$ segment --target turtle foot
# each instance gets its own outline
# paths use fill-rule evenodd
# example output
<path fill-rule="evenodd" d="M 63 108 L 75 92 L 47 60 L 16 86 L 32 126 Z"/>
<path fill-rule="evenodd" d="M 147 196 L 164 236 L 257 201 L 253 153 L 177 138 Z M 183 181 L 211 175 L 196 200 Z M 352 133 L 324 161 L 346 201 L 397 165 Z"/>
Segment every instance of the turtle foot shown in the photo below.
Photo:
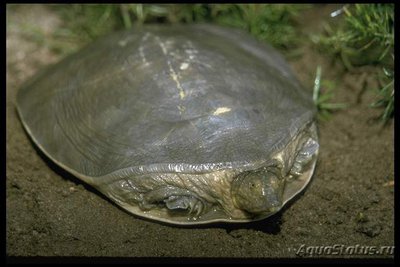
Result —
<path fill-rule="evenodd" d="M 319 145 L 317 141 L 311 138 L 310 138 L 303 146 L 302 148 L 297 155 L 294 163 L 293 166 L 290 171 L 290 174 L 296 176 L 300 176 L 303 172 L 305 166 L 311 161 L 313 157 L 318 151 Z"/>
<path fill-rule="evenodd" d="M 185 211 L 194 218 L 199 217 L 203 212 L 206 207 L 206 203 L 201 199 L 194 193 L 189 190 L 170 186 L 165 186 L 167 187 L 162 187 L 144 194 L 139 207 L 143 210 L 149 210 L 158 207 L 165 207 L 174 212 Z"/>

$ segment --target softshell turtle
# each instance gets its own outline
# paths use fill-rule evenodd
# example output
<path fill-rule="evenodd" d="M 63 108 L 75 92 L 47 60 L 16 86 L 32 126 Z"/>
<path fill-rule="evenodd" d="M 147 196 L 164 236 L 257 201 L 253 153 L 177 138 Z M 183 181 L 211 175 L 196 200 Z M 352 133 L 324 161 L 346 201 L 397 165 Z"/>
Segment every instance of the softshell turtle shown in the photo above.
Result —
<path fill-rule="evenodd" d="M 315 109 L 309 93 L 303 89 L 283 58 L 270 46 L 258 42 L 247 34 L 240 31 L 211 25 L 171 26 L 150 25 L 116 33 L 104 37 L 39 74 L 21 88 L 17 97 L 17 108 L 23 125 L 35 144 L 54 162 L 74 175 L 97 189 L 120 206 L 133 214 L 173 224 L 201 224 L 220 221 L 227 222 L 244 222 L 266 218 L 275 213 L 307 185 L 314 170 L 318 149 L 317 133 L 314 119 Z"/>

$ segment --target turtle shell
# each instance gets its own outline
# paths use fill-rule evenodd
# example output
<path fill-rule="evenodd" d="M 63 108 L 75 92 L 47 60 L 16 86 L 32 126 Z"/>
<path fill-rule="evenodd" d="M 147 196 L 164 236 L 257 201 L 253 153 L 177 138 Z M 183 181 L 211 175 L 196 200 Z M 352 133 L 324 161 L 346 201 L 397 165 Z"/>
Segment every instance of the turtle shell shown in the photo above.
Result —
<path fill-rule="evenodd" d="M 24 126 L 36 145 L 57 164 L 108 195 L 106 185 L 127 177 L 145 177 L 150 174 L 178 173 L 192 175 L 199 175 L 221 171 L 240 172 L 257 169 L 271 161 L 271 156 L 280 152 L 313 121 L 315 110 L 309 93 L 302 88 L 284 59 L 270 46 L 260 43 L 241 31 L 208 25 L 174 26 L 151 25 L 115 33 L 100 39 L 35 76 L 19 90 L 17 97 L 17 108 Z M 140 208 L 132 212 L 146 217 Z M 147 190 L 140 188 L 137 194 L 137 198 Z M 176 220 L 163 218 L 149 217 L 171 222 Z M 140 185 L 152 190 L 159 187 Z"/>

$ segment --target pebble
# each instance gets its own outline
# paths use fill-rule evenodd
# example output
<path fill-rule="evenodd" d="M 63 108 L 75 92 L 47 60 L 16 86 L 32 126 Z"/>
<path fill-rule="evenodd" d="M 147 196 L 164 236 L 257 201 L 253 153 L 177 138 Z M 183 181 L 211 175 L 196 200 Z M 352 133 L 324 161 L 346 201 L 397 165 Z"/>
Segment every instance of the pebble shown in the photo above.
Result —
<path fill-rule="evenodd" d="M 356 230 L 356 231 L 364 234 L 370 237 L 374 237 L 380 234 L 382 227 L 377 221 L 371 220 L 368 216 L 361 212 L 359 212 L 356 218 L 357 223 Z"/>
<path fill-rule="evenodd" d="M 18 180 L 15 180 L 11 181 L 11 186 L 14 188 L 19 189 L 17 190 L 21 189 L 21 187 L 17 181 Z"/>
<path fill-rule="evenodd" d="M 379 223 L 373 222 L 366 222 L 368 223 L 363 223 L 358 225 L 356 229 L 356 231 L 364 234 L 370 237 L 374 237 L 380 234 L 382 227 Z"/>
<path fill-rule="evenodd" d="M 69 189 L 70 192 L 73 193 L 78 191 L 79 190 L 74 187 L 72 185 Z"/>

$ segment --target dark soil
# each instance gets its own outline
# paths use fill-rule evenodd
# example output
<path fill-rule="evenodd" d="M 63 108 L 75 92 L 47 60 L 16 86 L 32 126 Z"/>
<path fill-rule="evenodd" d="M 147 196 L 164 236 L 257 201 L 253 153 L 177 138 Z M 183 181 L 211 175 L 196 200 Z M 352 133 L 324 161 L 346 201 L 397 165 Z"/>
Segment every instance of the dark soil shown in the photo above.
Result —
<path fill-rule="evenodd" d="M 302 55 L 290 61 L 300 79 L 306 87 L 311 87 L 317 65 L 322 65 L 324 78 L 336 81 L 337 85 L 335 102 L 344 102 L 349 105 L 348 109 L 334 113 L 330 119 L 319 123 L 320 143 L 320 154 L 313 180 L 305 192 L 281 212 L 271 218 L 255 223 L 230 225 L 220 224 L 197 227 L 176 227 L 142 219 L 123 211 L 87 185 L 58 168 L 35 149 L 22 127 L 15 109 L 15 97 L 18 89 L 24 81 L 46 65 L 62 59 L 51 51 L 45 41 L 40 42 L 29 37 L 29 29 L 37 28 L 44 32 L 44 41 L 62 23 L 55 13 L 44 5 L 12 7 L 7 9 L 7 119 L 6 206 L 7 210 L 6 239 L 7 256 L 77 256 L 194 257 L 300 257 L 306 246 L 329 246 L 343 247 L 350 246 L 394 246 L 394 138 L 393 121 L 384 127 L 376 120 L 382 111 L 368 106 L 376 98 L 371 89 L 377 86 L 374 67 L 362 67 L 350 72 L 345 70 L 338 61 L 319 53 L 310 45 L 303 45 Z M 300 25 L 305 34 L 319 29 L 323 22 L 336 7 L 324 5 L 304 12 L 304 20 L 311 19 Z M 345 255 L 340 257 L 393 257 L 393 255 Z"/>

